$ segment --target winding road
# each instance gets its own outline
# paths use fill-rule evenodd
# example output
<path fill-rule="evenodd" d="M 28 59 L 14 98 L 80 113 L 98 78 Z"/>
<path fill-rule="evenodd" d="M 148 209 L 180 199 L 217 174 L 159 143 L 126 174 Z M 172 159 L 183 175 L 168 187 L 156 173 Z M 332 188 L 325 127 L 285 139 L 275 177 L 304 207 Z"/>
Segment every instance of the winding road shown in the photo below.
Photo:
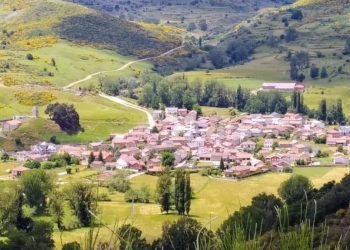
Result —
<path fill-rule="evenodd" d="M 110 73 L 114 72 L 121 71 L 136 63 L 145 61 L 162 57 L 169 55 L 178 50 L 183 48 L 185 46 L 179 46 L 164 53 L 160 55 L 137 60 L 129 62 L 125 64 L 121 67 L 117 69 L 108 71 L 102 71 L 94 73 L 91 74 L 82 79 L 73 82 L 63 87 L 64 90 L 68 90 L 72 87 L 78 84 L 89 80 L 98 75 L 106 73 Z M 140 111 L 146 114 L 147 116 L 149 127 L 152 128 L 154 127 L 156 123 L 151 113 L 146 109 L 142 107 L 126 101 L 118 97 L 114 96 L 110 96 L 103 93 L 98 94 L 103 98 L 107 99 L 118 104 Z"/>
<path fill-rule="evenodd" d="M 126 107 L 128 107 L 145 113 L 147 116 L 149 127 L 152 128 L 156 125 L 156 123 L 151 113 L 146 109 L 140 106 L 133 104 L 122 99 L 118 97 L 106 95 L 107 94 L 100 93 L 99 95 L 104 98 L 116 103 L 117 103 Z"/>
<path fill-rule="evenodd" d="M 178 50 L 183 48 L 184 47 L 183 45 L 178 47 L 177 47 L 166 52 L 160 55 L 137 60 L 129 62 L 125 64 L 121 67 L 117 69 L 108 71 L 102 71 L 93 73 L 89 75 L 84 78 L 73 82 L 65 86 L 66 87 L 62 88 L 66 90 L 78 84 L 86 81 L 92 79 L 92 78 L 101 74 L 114 72 L 121 71 L 136 63 L 158 58 L 163 57 L 169 55 Z"/>

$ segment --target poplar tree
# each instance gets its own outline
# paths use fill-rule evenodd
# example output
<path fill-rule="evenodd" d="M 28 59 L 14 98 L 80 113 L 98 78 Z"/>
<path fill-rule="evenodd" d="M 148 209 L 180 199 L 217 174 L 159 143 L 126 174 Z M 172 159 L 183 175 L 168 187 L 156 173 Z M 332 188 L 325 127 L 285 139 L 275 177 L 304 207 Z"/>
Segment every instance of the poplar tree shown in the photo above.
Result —
<path fill-rule="evenodd" d="M 322 99 L 319 107 L 318 114 L 320 120 L 325 121 L 327 120 L 327 104 L 326 99 Z"/>
<path fill-rule="evenodd" d="M 156 194 L 157 196 L 157 200 L 160 205 L 161 209 L 161 212 L 165 212 L 168 213 L 171 207 L 171 189 L 172 181 L 170 175 L 169 170 L 164 171 L 162 174 L 159 178 L 157 184 Z"/>
<path fill-rule="evenodd" d="M 184 170 L 180 169 L 176 171 L 175 180 L 175 207 L 178 212 L 179 215 L 183 215 L 185 212 L 185 183 L 186 185 L 185 178 Z"/>
<path fill-rule="evenodd" d="M 190 176 L 190 173 L 188 172 L 186 172 L 185 187 L 185 210 L 187 215 L 189 215 L 190 208 L 191 206 L 192 192 Z"/>

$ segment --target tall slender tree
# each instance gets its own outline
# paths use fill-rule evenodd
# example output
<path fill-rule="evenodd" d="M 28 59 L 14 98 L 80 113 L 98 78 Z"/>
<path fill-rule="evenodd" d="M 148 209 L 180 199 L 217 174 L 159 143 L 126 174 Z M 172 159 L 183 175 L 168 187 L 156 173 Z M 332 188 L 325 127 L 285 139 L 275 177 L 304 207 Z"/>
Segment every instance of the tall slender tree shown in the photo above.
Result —
<path fill-rule="evenodd" d="M 171 188 L 172 182 L 169 170 L 167 169 L 166 169 L 159 178 L 157 184 L 156 194 L 158 203 L 159 203 L 161 208 L 161 212 L 165 212 L 168 213 L 171 208 Z"/>
<path fill-rule="evenodd" d="M 184 171 L 183 169 L 179 169 L 176 171 L 175 178 L 175 207 L 178 212 L 178 214 L 183 215 L 185 212 L 185 176 Z"/>
<path fill-rule="evenodd" d="M 189 214 L 191 205 L 192 193 L 191 182 L 190 177 L 190 173 L 188 172 L 186 172 L 185 185 L 185 202 L 184 207 L 185 205 L 185 211 L 187 215 Z"/>
<path fill-rule="evenodd" d="M 318 114 L 318 118 L 323 121 L 326 121 L 327 119 L 327 103 L 326 99 L 322 99 L 319 107 Z"/>
<path fill-rule="evenodd" d="M 337 100 L 336 109 L 336 115 L 337 123 L 341 125 L 344 124 L 345 120 L 345 116 L 343 112 L 342 104 L 342 100 L 340 99 Z"/>

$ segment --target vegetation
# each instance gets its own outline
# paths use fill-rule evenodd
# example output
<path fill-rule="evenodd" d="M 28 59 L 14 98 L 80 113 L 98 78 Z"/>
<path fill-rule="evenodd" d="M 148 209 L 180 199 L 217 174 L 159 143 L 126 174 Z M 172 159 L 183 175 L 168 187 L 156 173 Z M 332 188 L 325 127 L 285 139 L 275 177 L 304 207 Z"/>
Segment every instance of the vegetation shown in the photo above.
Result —
<path fill-rule="evenodd" d="M 82 128 L 80 124 L 80 119 L 79 115 L 75 109 L 73 105 L 69 105 L 65 104 L 56 103 L 54 104 L 49 104 L 46 109 L 45 112 L 49 117 L 49 118 L 57 123 L 63 131 L 64 131 L 71 134 L 77 133 L 82 130 Z"/>

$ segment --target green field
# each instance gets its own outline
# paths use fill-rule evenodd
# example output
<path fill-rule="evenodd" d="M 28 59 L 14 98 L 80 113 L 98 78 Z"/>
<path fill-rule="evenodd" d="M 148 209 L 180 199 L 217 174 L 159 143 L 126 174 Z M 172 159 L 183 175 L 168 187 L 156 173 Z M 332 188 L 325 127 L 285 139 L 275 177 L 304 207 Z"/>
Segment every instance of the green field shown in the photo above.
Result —
<path fill-rule="evenodd" d="M 212 179 L 196 174 L 191 174 L 191 181 L 194 193 L 190 215 L 203 223 L 207 223 L 212 218 L 217 218 L 208 226 L 214 230 L 233 212 L 238 210 L 241 207 L 250 204 L 252 198 L 261 192 L 265 192 L 269 194 L 277 194 L 277 189 L 282 182 L 288 178 L 291 174 L 281 173 L 270 173 L 264 175 L 248 178 L 241 181 L 236 181 Z M 112 201 L 110 202 L 99 202 L 99 206 L 102 216 L 102 221 L 111 227 L 116 223 L 119 225 L 126 223 L 131 223 L 142 230 L 144 235 L 149 241 L 153 240 L 160 235 L 162 222 L 174 220 L 179 217 L 175 212 L 165 215 L 160 214 L 160 210 L 158 204 L 153 203 L 147 204 L 134 204 L 124 203 L 123 194 L 118 193 L 108 194 Z M 295 173 L 309 177 L 315 186 L 319 188 L 322 184 L 332 180 L 338 181 L 348 172 L 348 168 L 321 168 L 296 168 Z M 143 185 L 149 186 L 152 192 L 155 190 L 157 177 L 144 175 L 132 179 L 132 187 L 137 188 Z M 79 229 L 62 233 L 63 242 L 75 240 L 82 241 L 85 233 L 88 229 Z M 101 231 L 101 236 L 108 236 L 109 232 L 105 227 Z M 59 234 L 57 231 L 55 235 L 56 242 L 59 242 Z M 109 192 L 102 188 L 99 193 Z M 79 174 L 84 173 L 82 170 Z"/>
<path fill-rule="evenodd" d="M 40 140 L 48 140 L 52 135 L 56 135 L 61 142 L 68 142 L 83 143 L 91 141 L 97 141 L 107 139 L 111 133 L 122 133 L 127 132 L 130 128 L 147 123 L 146 117 L 144 113 L 123 106 L 104 99 L 98 96 L 94 95 L 77 96 L 73 93 L 58 91 L 51 91 L 57 99 L 54 102 L 73 104 L 80 116 L 81 124 L 85 131 L 76 135 L 71 136 L 61 132 L 53 122 L 47 120 L 47 117 L 44 113 L 46 105 L 40 107 L 40 119 L 32 119 L 16 130 L 11 133 L 13 137 L 28 138 L 28 143 Z M 31 114 L 32 107 L 19 104 L 13 94 L 13 89 L 0 87 L 0 118 L 6 118 L 18 114 Z"/>
<path fill-rule="evenodd" d="M 41 48 L 29 51 L 6 51 L 1 60 L 16 60 L 16 65 L 8 71 L 0 74 L 0 78 L 6 76 L 12 78 L 19 82 L 23 83 L 40 84 L 45 85 L 49 84 L 57 86 L 64 86 L 70 83 L 83 78 L 92 73 L 103 71 L 116 70 L 128 62 L 136 59 L 135 58 L 122 56 L 112 51 L 98 49 L 87 46 L 79 46 L 66 42 L 62 41 L 49 47 Z M 143 62 L 133 66 L 132 68 L 126 69 L 123 73 L 133 76 L 137 72 L 145 69 L 149 67 L 149 63 Z M 27 60 L 26 56 L 29 52 L 34 56 L 35 60 Z M 89 81 L 93 83 L 98 83 L 98 77 Z M 52 66 L 52 57 L 56 61 L 56 66 Z M 47 76 L 48 72 L 53 73 L 53 76 Z"/>

